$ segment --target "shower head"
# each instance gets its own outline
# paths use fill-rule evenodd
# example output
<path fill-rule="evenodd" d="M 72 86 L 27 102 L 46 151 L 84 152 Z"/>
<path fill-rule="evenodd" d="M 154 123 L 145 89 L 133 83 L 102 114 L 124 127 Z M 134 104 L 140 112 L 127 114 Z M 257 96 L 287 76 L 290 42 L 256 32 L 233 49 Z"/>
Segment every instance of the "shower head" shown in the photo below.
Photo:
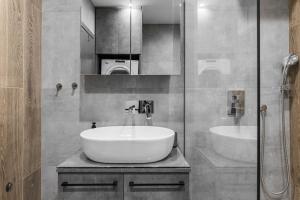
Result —
<path fill-rule="evenodd" d="M 290 55 L 285 57 L 282 62 L 282 63 L 284 67 L 284 68 L 296 65 L 299 61 L 299 58 L 296 54 L 292 53 Z"/>
<path fill-rule="evenodd" d="M 282 86 L 283 86 L 287 83 L 288 77 L 289 68 L 292 66 L 296 66 L 299 62 L 299 58 L 296 54 L 292 53 L 290 55 L 284 58 L 282 62 L 283 66 L 282 77 Z"/>

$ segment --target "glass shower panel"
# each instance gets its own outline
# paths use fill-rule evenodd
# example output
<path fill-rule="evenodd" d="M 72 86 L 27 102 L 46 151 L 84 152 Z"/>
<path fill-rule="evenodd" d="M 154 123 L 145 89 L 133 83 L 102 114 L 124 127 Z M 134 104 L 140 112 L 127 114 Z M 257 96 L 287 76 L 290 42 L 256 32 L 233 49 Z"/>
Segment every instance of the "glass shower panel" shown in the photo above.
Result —
<path fill-rule="evenodd" d="M 185 18 L 186 55 L 185 70 L 186 112 L 185 116 L 186 128 L 186 156 L 192 167 L 191 184 L 191 199 L 220 200 L 254 200 L 257 196 L 257 99 L 257 6 L 256 1 L 236 0 L 223 1 L 219 0 L 185 0 L 186 11 Z"/>
<path fill-rule="evenodd" d="M 274 197 L 272 193 L 279 192 L 285 188 L 286 184 L 285 166 L 282 142 L 283 142 L 282 137 L 284 134 L 289 135 L 289 96 L 284 96 L 284 109 L 282 109 L 281 101 L 282 101 L 281 85 L 283 76 L 282 71 L 284 62 L 283 60 L 289 53 L 289 13 L 288 2 L 284 0 L 273 1 L 271 7 L 268 0 L 261 0 L 261 8 L 260 12 L 261 16 L 260 20 L 261 28 L 261 36 L 260 40 L 261 52 L 261 95 L 261 106 L 266 104 L 265 128 L 263 131 L 263 120 L 262 122 L 261 135 L 265 134 L 265 139 L 261 151 L 264 151 L 263 159 L 260 164 L 264 166 L 264 170 L 260 173 L 265 183 L 261 189 L 261 199 L 264 200 L 270 195 Z M 285 128 L 282 132 L 282 112 L 285 112 Z M 278 198 L 283 195 L 277 195 Z"/>

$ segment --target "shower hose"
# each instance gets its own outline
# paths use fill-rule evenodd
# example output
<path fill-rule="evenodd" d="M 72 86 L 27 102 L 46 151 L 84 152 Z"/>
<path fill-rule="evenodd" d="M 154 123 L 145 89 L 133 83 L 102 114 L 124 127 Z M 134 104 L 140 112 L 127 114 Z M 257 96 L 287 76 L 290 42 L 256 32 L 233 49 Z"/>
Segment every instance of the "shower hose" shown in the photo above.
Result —
<path fill-rule="evenodd" d="M 284 174 L 286 178 L 283 178 L 283 186 L 280 191 L 270 191 L 267 187 L 265 180 L 264 174 L 265 174 L 264 162 L 265 148 L 266 126 L 266 122 L 267 106 L 265 105 L 261 106 L 260 112 L 261 112 L 262 121 L 261 138 L 261 157 L 260 155 L 261 161 L 261 166 L 260 164 L 261 170 L 261 182 L 262 188 L 264 192 L 269 199 L 281 199 L 285 198 L 286 194 L 288 194 L 289 186 L 291 185 L 290 168 L 288 151 L 287 146 L 287 138 L 285 126 L 285 120 L 284 105 L 285 93 L 283 92 L 282 91 L 280 100 L 281 114 L 281 142 L 282 140 L 281 147 L 281 154 L 283 151 L 282 157 L 283 155 L 284 164 L 281 165 L 284 171 Z"/>

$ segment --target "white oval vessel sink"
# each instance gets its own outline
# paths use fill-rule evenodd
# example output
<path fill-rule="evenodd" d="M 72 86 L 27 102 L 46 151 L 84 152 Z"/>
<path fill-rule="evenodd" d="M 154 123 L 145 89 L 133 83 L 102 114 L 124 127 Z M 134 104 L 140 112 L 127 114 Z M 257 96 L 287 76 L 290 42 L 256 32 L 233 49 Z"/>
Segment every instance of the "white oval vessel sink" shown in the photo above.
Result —
<path fill-rule="evenodd" d="M 209 129 L 211 136 L 212 145 L 215 152 L 225 157 L 233 160 L 246 162 L 253 163 L 257 162 L 257 126 L 219 126 L 215 127 Z"/>
<path fill-rule="evenodd" d="M 150 126 L 112 126 L 110 127 L 101 127 L 84 131 L 80 134 L 83 150 L 87 157 L 96 162 L 111 163 L 144 163 L 155 162 L 164 159 L 171 151 L 173 146 L 175 134 L 173 130 L 165 128 Z"/>

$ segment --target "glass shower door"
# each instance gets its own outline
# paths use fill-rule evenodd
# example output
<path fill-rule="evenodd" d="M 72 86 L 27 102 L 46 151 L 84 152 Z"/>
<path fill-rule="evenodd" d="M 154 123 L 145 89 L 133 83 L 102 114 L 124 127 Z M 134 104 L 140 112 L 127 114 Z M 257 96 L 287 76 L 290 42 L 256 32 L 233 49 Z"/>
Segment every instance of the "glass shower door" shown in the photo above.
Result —
<path fill-rule="evenodd" d="M 186 156 L 192 167 L 191 184 L 191 199 L 220 200 L 253 200 L 257 198 L 257 52 L 257 6 L 256 1 L 235 0 L 224 1 L 214 0 L 186 0 L 185 5 L 186 12 L 185 16 L 186 56 L 185 76 L 186 108 L 185 122 L 186 144 Z"/>
<path fill-rule="evenodd" d="M 261 176 L 264 183 L 261 186 L 261 198 L 262 200 L 276 197 L 280 199 L 290 199 L 286 195 L 288 192 L 287 178 L 286 174 L 288 170 L 286 169 L 284 152 L 283 137 L 285 135 L 289 135 L 289 96 L 283 93 L 287 93 L 281 90 L 283 75 L 283 68 L 286 63 L 285 57 L 289 55 L 289 6 L 288 2 L 283 0 L 273 1 L 271 6 L 267 0 L 261 0 L 260 19 L 260 44 L 261 54 L 260 64 L 261 62 L 260 73 L 261 77 L 260 88 L 261 106 L 264 106 L 260 117 L 265 120 L 261 120 L 261 135 L 262 140 L 261 151 L 261 166 L 263 166 L 264 171 L 261 171 Z M 282 115 L 283 111 L 286 119 L 282 120 Z M 290 146 L 287 142 L 287 148 Z M 278 192 L 278 195 L 273 194 Z"/>

